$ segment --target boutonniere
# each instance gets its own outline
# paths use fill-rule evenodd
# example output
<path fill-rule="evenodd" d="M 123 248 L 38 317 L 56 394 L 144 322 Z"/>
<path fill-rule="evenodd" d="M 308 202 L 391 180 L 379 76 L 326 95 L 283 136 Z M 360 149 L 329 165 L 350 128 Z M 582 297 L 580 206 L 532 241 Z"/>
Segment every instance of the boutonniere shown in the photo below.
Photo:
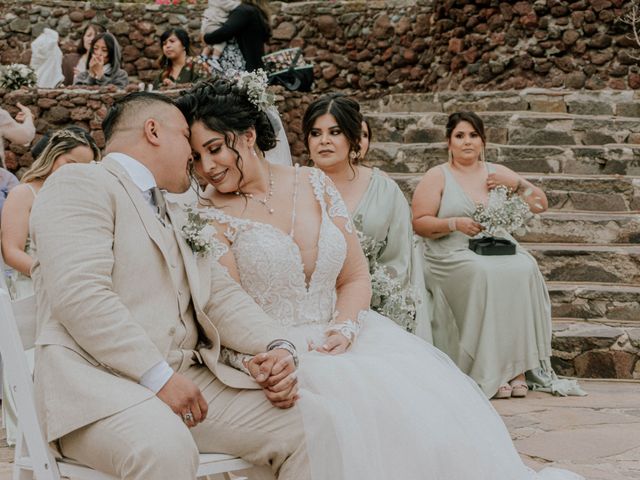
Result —
<path fill-rule="evenodd" d="M 188 207 L 185 211 L 187 214 L 187 222 L 181 229 L 186 242 L 195 254 L 204 256 L 210 253 L 213 247 L 213 241 L 216 231 L 214 227 L 210 225 L 209 221 L 192 208 Z"/>

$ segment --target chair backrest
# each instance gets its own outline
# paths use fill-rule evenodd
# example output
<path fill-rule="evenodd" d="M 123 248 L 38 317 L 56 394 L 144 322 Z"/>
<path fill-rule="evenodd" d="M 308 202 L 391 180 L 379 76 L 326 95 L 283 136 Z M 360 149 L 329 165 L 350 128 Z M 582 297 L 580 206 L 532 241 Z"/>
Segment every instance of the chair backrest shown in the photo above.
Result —
<path fill-rule="evenodd" d="M 0 346 L 4 367 L 4 374 L 7 378 L 10 389 L 10 393 L 13 397 L 16 406 L 19 430 L 18 446 L 16 450 L 17 455 L 21 450 L 22 436 L 26 444 L 34 473 L 37 479 L 56 480 L 60 479 L 57 465 L 50 451 L 39 424 L 37 414 L 33 392 L 33 381 L 23 349 L 32 347 L 35 343 L 36 321 L 36 312 L 35 297 L 32 296 L 12 302 L 7 292 L 0 289 Z"/>

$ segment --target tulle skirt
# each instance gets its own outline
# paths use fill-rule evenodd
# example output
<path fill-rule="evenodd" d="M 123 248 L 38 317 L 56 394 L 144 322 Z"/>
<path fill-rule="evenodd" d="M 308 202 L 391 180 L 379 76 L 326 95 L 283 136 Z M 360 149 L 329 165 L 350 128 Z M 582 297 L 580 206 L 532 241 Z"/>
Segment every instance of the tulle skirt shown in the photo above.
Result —
<path fill-rule="evenodd" d="M 347 353 L 334 356 L 311 352 L 302 355 L 299 373 L 301 396 L 299 406 L 303 416 L 313 480 L 387 480 L 391 478 L 415 480 L 585 480 L 580 476 L 564 470 L 548 468 L 536 473 L 523 464 L 500 417 L 475 383 L 458 369 L 448 357 L 431 345 L 406 332 L 390 320 L 374 312 L 370 312 L 355 343 Z M 299 348 L 320 335 L 320 327 L 298 325 L 291 333 Z"/>

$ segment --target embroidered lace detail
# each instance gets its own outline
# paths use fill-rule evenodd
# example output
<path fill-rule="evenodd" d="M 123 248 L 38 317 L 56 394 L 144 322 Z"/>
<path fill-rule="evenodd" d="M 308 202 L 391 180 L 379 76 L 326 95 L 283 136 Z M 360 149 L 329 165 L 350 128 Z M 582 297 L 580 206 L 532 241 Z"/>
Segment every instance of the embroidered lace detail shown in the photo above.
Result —
<path fill-rule="evenodd" d="M 218 261 L 221 257 L 225 255 L 229 250 L 228 246 L 214 236 L 211 239 L 211 254 L 214 260 Z"/>
<path fill-rule="evenodd" d="M 338 332 L 345 336 L 352 344 L 362 328 L 364 320 L 369 311 L 366 310 L 361 310 L 358 315 L 355 321 L 350 319 L 346 320 L 347 321 L 336 322 L 337 310 L 335 314 L 334 318 L 325 331 L 327 333 L 334 332 Z"/>
<path fill-rule="evenodd" d="M 222 347 L 220 351 L 220 361 L 225 364 L 232 367 L 237 369 L 249 375 L 251 374 L 248 369 L 244 364 L 243 360 L 246 360 L 247 362 L 253 358 L 253 356 L 237 352 L 234 350 L 226 347 Z"/>
<path fill-rule="evenodd" d="M 309 177 L 313 187 L 315 196 L 321 207 L 322 214 L 315 267 L 307 285 L 301 253 L 292 236 L 269 224 L 233 217 L 216 208 L 208 208 L 204 214 L 209 218 L 226 227 L 224 235 L 231 243 L 230 247 L 235 259 L 242 287 L 269 316 L 283 326 L 309 324 L 328 325 L 333 316 L 336 300 L 336 281 L 346 257 L 346 241 L 342 232 L 331 220 L 325 200 L 324 175 L 321 171 L 314 169 Z"/>
<path fill-rule="evenodd" d="M 324 207 L 324 193 L 329 196 L 330 202 L 328 213 L 331 218 L 340 217 L 344 218 L 346 220 L 345 229 L 348 233 L 353 233 L 353 229 L 351 219 L 346 205 L 336 187 L 320 169 L 314 169 L 311 175 L 310 180 L 317 197 L 322 194 L 323 199 L 322 203 Z"/>

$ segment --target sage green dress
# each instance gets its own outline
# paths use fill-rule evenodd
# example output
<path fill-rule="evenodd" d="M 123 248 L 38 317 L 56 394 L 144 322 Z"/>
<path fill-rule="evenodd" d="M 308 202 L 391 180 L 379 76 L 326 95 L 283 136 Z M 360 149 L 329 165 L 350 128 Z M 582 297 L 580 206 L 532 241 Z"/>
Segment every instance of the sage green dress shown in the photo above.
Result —
<path fill-rule="evenodd" d="M 403 193 L 395 181 L 374 168 L 368 187 L 352 216 L 355 226 L 361 234 L 360 238 L 364 251 L 373 250 L 372 254 L 376 262 L 385 267 L 402 286 L 404 292 L 413 298 L 416 311 L 414 321 L 408 322 L 399 320 L 397 315 L 387 314 L 387 316 L 427 342 L 432 343 L 431 324 L 432 301 L 424 283 L 423 258 L 424 254 L 422 242 L 413 233 L 410 207 Z M 369 249 L 364 245 L 369 244 Z"/>
<path fill-rule="evenodd" d="M 534 258 L 517 244 L 516 255 L 488 256 L 479 255 L 468 249 L 469 236 L 457 231 L 444 237 L 425 240 L 425 268 L 426 282 L 433 295 L 434 313 L 432 323 L 435 346 L 449 355 L 461 370 L 473 378 L 488 397 L 492 397 L 500 386 L 525 371 L 533 371 L 529 379 L 533 381 L 532 387 L 560 394 L 583 394 L 575 382 L 557 379 L 551 368 L 551 315 L 550 300 L 542 275 Z M 442 165 L 445 183 L 438 214 L 438 218 L 459 217 L 471 217 L 476 206 L 455 179 L 448 165 Z M 494 166 L 487 164 L 488 172 L 494 171 Z"/>

